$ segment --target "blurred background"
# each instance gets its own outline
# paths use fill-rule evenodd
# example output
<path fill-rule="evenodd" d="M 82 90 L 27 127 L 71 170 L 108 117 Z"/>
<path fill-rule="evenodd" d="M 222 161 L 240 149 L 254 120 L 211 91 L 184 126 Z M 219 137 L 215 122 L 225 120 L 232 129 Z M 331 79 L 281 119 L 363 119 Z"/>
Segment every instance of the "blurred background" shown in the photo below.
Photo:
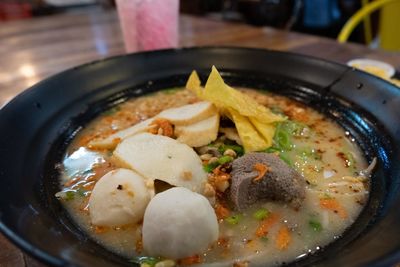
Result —
<path fill-rule="evenodd" d="M 245 23 L 257 26 L 269 26 L 281 29 L 312 34 L 336 39 L 346 21 L 358 10 L 370 1 L 366 0 L 252 0 L 180 0 L 180 12 L 214 19 Z M 50 16 L 56 14 L 70 12 L 84 12 L 90 9 L 115 9 L 115 0 L 1 0 L 0 5 L 0 27 L 4 21 L 27 19 L 40 16 Z M 374 38 L 378 30 L 380 12 L 374 12 L 368 19 L 368 24 L 360 23 L 350 36 L 350 41 L 360 43 L 366 43 L 374 48 Z"/>

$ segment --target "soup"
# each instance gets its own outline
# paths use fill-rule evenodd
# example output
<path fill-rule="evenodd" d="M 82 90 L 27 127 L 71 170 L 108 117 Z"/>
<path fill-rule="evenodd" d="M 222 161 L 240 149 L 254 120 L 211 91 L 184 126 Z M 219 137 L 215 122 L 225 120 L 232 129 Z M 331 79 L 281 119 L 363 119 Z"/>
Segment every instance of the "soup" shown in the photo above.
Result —
<path fill-rule="evenodd" d="M 272 144 L 263 138 L 266 148 L 260 151 L 256 144 L 249 145 L 255 138 L 244 140 L 249 136 L 264 136 L 257 127 L 246 127 L 245 116 L 227 108 L 228 113 L 220 106 L 208 108 L 211 104 L 186 88 L 173 88 L 129 100 L 103 113 L 78 134 L 68 148 L 61 166 L 60 191 L 57 195 L 78 225 L 102 246 L 130 260 L 146 266 L 202 265 L 215 266 L 280 265 L 303 257 L 320 249 L 336 239 L 354 222 L 368 199 L 369 184 L 367 163 L 352 137 L 334 122 L 316 111 L 293 100 L 263 91 L 241 88 L 239 94 L 270 110 L 279 121 L 272 122 Z M 174 178 L 174 170 L 182 167 L 187 169 L 180 178 Z M 190 114 L 194 109 L 198 120 L 194 122 Z M 128 196 L 136 199 L 134 204 L 129 205 Z M 183 242 L 190 236 L 194 245 Z"/>

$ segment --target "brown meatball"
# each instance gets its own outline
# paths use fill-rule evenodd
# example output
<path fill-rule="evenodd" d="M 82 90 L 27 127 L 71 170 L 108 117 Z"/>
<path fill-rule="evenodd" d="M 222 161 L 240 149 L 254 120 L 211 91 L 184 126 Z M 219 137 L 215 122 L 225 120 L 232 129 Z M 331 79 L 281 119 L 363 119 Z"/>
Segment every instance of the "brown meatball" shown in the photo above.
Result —
<path fill-rule="evenodd" d="M 230 198 L 235 208 L 240 211 L 244 210 L 250 205 L 258 201 L 273 200 L 285 202 L 290 204 L 295 208 L 299 208 L 305 196 L 305 179 L 296 171 L 290 167 L 276 155 L 272 154 L 257 152 L 249 153 L 233 161 L 231 175 Z"/>

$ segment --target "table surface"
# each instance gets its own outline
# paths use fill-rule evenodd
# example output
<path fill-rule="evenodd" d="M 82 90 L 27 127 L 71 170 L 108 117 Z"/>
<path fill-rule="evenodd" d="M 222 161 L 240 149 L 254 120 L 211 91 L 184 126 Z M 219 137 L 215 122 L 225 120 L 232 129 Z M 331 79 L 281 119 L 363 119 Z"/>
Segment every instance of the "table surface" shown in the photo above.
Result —
<path fill-rule="evenodd" d="M 115 11 L 90 10 L 83 13 L 72 13 L 28 20 L 3 23 L 0 27 L 0 107 L 20 92 L 41 80 L 54 74 L 83 63 L 115 55 L 124 54 L 124 49 L 118 20 Z M 223 22 L 199 17 L 181 16 L 180 21 L 180 47 L 214 45 L 250 47 L 294 52 L 326 59 L 342 63 L 354 58 L 371 58 L 388 62 L 400 71 L 400 53 L 390 53 L 369 49 L 363 46 L 354 44 L 339 44 L 334 40 L 291 32 L 287 32 L 265 27 L 261 28 L 252 27 L 244 24 Z M 37 267 L 45 266 L 24 253 L 13 245 L 0 234 L 0 267 L 18 267 L 22 266 Z"/>

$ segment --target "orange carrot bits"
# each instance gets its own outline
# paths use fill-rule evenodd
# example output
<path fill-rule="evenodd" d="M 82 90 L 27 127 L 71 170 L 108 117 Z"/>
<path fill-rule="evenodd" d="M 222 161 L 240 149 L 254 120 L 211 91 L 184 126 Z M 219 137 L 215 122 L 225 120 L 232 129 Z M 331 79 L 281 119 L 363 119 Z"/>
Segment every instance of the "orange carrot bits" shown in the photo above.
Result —
<path fill-rule="evenodd" d="M 290 232 L 286 224 L 279 229 L 276 240 L 276 247 L 280 250 L 286 250 L 290 244 L 291 238 Z"/>
<path fill-rule="evenodd" d="M 347 211 L 344 208 L 335 198 L 324 198 L 320 199 L 320 205 L 322 208 L 330 210 L 337 214 L 340 218 L 345 219 L 348 217 Z"/>
<path fill-rule="evenodd" d="M 219 239 L 217 241 L 217 245 L 225 249 L 228 249 L 230 245 L 229 242 L 229 238 L 227 237 L 219 237 Z"/>
<path fill-rule="evenodd" d="M 95 225 L 94 230 L 96 234 L 101 234 L 106 232 L 110 230 L 108 227 L 102 226 L 96 226 Z"/>
<path fill-rule="evenodd" d="M 228 209 L 222 205 L 220 204 L 216 204 L 215 209 L 215 210 L 218 220 L 223 219 L 229 216 L 230 214 L 230 213 L 229 209 Z"/>
<path fill-rule="evenodd" d="M 262 179 L 262 178 L 267 172 L 271 171 L 271 168 L 268 166 L 264 164 L 260 163 L 256 163 L 255 165 L 254 163 L 253 169 L 257 171 L 259 173 L 257 177 L 253 179 L 253 182 L 256 182 Z"/>
<path fill-rule="evenodd" d="M 272 214 L 262 221 L 258 228 L 257 227 L 256 233 L 255 233 L 257 237 L 265 237 L 270 229 L 279 219 L 279 215 L 272 213 Z"/>
<path fill-rule="evenodd" d="M 135 250 L 137 253 L 141 253 L 143 250 L 143 241 L 141 236 L 136 242 L 135 245 Z"/>
<path fill-rule="evenodd" d="M 202 261 L 199 255 L 195 255 L 181 259 L 178 261 L 179 265 L 191 265 L 201 263 Z"/>

